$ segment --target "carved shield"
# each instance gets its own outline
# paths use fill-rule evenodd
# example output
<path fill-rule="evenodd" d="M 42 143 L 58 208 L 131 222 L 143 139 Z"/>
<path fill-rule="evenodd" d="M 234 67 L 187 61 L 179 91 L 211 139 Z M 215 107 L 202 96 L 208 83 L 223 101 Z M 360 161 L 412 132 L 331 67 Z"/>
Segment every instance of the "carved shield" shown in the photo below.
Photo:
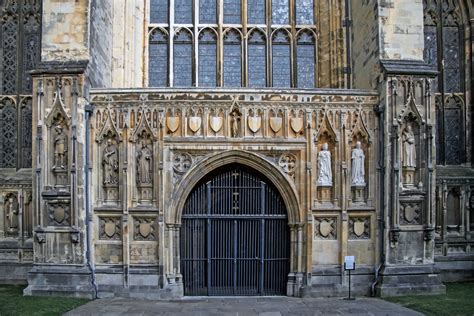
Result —
<path fill-rule="evenodd" d="M 140 235 L 144 238 L 147 238 L 151 232 L 151 224 L 147 222 L 141 222 L 139 226 L 139 231 Z"/>
<path fill-rule="evenodd" d="M 270 117 L 269 122 L 270 126 L 274 133 L 278 133 L 281 129 L 282 127 L 282 123 L 283 119 L 280 117 Z"/>
<path fill-rule="evenodd" d="M 116 227 L 115 222 L 111 221 L 107 221 L 105 224 L 104 230 L 106 235 L 110 238 L 111 238 L 115 235 L 116 231 Z"/>
<path fill-rule="evenodd" d="M 250 130 L 254 133 L 258 132 L 261 126 L 261 117 L 259 116 L 251 116 L 249 117 L 248 118 L 248 125 Z"/>
<path fill-rule="evenodd" d="M 416 217 L 416 207 L 415 207 L 411 205 L 406 205 L 405 208 L 404 214 L 406 221 L 410 223 L 414 221 Z"/>
<path fill-rule="evenodd" d="M 200 129 L 201 125 L 201 117 L 194 116 L 189 118 L 189 128 L 190 128 L 192 132 L 196 133 Z"/>
<path fill-rule="evenodd" d="M 353 226 L 354 232 L 354 234 L 359 237 L 363 235 L 365 231 L 365 223 L 360 221 L 356 221 L 355 223 L 354 221 L 354 228 Z"/>
<path fill-rule="evenodd" d="M 62 223 L 64 221 L 65 217 L 65 211 L 64 207 L 60 206 L 54 208 L 53 216 L 55 221 L 58 223 Z"/>
<path fill-rule="evenodd" d="M 223 118 L 219 116 L 211 116 L 210 119 L 210 126 L 212 130 L 216 133 L 219 132 L 222 127 L 223 123 Z"/>
<path fill-rule="evenodd" d="M 326 237 L 328 237 L 332 231 L 333 229 L 330 222 L 326 221 L 321 221 L 319 228 L 321 236 Z"/>
<path fill-rule="evenodd" d="M 166 118 L 166 121 L 168 129 L 173 133 L 176 132 L 179 127 L 180 119 L 179 117 L 171 116 Z"/>
<path fill-rule="evenodd" d="M 299 133 L 302 131 L 303 127 L 303 118 L 294 117 L 296 118 L 290 118 L 290 124 L 293 131 L 298 134 Z"/>

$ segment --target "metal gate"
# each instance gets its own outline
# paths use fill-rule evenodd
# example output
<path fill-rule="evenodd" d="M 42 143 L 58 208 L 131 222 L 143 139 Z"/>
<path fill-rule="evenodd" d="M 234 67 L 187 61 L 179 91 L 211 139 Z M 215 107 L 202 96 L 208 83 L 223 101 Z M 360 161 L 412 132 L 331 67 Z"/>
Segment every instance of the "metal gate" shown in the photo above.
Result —
<path fill-rule="evenodd" d="M 217 170 L 203 179 L 194 189 L 188 197 L 183 211 L 180 241 L 181 270 L 183 277 L 184 295 L 285 295 L 289 268 L 290 246 L 286 207 L 278 191 L 263 175 L 239 165 L 231 165 L 224 169 Z"/>

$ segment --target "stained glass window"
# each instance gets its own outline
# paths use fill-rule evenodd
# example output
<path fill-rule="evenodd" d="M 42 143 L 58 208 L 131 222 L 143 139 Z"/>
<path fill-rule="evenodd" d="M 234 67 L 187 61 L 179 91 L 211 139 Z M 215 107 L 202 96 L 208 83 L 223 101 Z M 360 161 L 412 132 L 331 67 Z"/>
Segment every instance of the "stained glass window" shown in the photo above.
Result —
<path fill-rule="evenodd" d="M 249 37 L 248 44 L 248 87 L 266 87 L 266 43 L 265 36 L 262 32 L 258 31 L 253 31 Z"/>
<path fill-rule="evenodd" d="M 161 30 L 155 29 L 150 36 L 149 51 L 149 86 L 168 86 L 168 38 L 166 34 Z"/>
<path fill-rule="evenodd" d="M 248 18 L 248 23 L 251 24 L 264 24 L 266 23 L 265 18 L 265 0 L 247 0 L 247 6 L 248 8 L 247 12 Z"/>
<path fill-rule="evenodd" d="M 297 48 L 297 87 L 302 88 L 313 88 L 315 85 L 315 42 L 313 34 L 308 31 L 307 32 L 303 32 L 298 35 Z"/>
<path fill-rule="evenodd" d="M 241 39 L 240 34 L 236 31 L 232 30 L 225 33 L 224 40 L 224 86 L 233 87 L 241 87 Z"/>
<path fill-rule="evenodd" d="M 180 24 L 192 24 L 193 22 L 193 0 L 175 0 L 174 11 L 174 15 L 175 23 Z"/>
<path fill-rule="evenodd" d="M 296 6 L 296 24 L 301 25 L 309 25 L 314 23 L 313 12 L 313 0 L 298 0 L 295 2 Z"/>
<path fill-rule="evenodd" d="M 272 0 L 272 24 L 289 24 L 289 1 L 287 0 Z"/>
<path fill-rule="evenodd" d="M 199 86 L 216 86 L 216 74 L 217 72 L 216 65 L 217 67 L 216 56 L 217 47 L 216 42 L 216 35 L 213 31 L 209 30 L 205 30 L 200 33 L 199 39 Z"/>
<path fill-rule="evenodd" d="M 151 0 L 150 5 L 150 22 L 153 23 L 168 23 L 168 0 Z"/>
<path fill-rule="evenodd" d="M 224 0 L 224 23 L 227 24 L 240 24 L 241 22 L 241 1 L 239 0 Z"/>
<path fill-rule="evenodd" d="M 192 52 L 193 54 L 192 47 L 192 37 L 190 33 L 186 30 L 183 29 L 175 35 L 174 42 L 174 69 L 173 73 L 174 77 L 174 86 L 179 87 L 188 87 L 192 86 Z"/>
<path fill-rule="evenodd" d="M 273 59 L 272 64 L 272 79 L 274 87 L 291 87 L 291 74 L 290 51 L 290 42 L 287 32 L 282 30 L 275 33 L 273 37 L 272 45 L 272 55 Z"/>
<path fill-rule="evenodd" d="M 215 24 L 217 21 L 217 17 L 216 12 L 217 14 L 216 0 L 199 0 L 199 22 L 202 24 Z"/>

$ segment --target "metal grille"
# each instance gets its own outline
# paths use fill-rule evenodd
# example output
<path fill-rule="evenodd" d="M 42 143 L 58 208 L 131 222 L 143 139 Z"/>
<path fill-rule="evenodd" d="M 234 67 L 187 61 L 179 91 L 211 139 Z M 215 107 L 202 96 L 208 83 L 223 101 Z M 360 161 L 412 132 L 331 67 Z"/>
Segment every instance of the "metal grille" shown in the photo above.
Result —
<path fill-rule="evenodd" d="M 285 295 L 287 276 L 289 272 L 289 233 L 286 208 L 281 197 L 271 183 L 262 176 L 236 165 L 216 171 L 197 185 L 188 198 L 183 212 L 180 243 L 181 255 L 181 266 L 185 295 L 223 295 L 227 296 L 238 295 Z"/>

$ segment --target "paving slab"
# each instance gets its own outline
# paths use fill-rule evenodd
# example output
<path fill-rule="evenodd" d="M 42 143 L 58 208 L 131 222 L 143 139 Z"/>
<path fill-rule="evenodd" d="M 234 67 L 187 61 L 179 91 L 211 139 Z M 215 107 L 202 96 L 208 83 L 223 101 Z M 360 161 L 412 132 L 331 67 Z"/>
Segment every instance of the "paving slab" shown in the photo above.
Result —
<path fill-rule="evenodd" d="M 69 316 L 84 315 L 178 315 L 207 316 L 219 315 L 228 316 L 274 316 L 297 315 L 397 315 L 417 316 L 422 314 L 399 305 L 375 298 L 360 298 L 350 301 L 339 298 L 307 298 L 273 297 L 244 298 L 234 297 L 218 297 L 214 298 L 204 297 L 190 298 L 186 297 L 181 300 L 161 301 L 156 301 L 120 298 L 107 298 L 94 300 L 65 314 Z"/>

